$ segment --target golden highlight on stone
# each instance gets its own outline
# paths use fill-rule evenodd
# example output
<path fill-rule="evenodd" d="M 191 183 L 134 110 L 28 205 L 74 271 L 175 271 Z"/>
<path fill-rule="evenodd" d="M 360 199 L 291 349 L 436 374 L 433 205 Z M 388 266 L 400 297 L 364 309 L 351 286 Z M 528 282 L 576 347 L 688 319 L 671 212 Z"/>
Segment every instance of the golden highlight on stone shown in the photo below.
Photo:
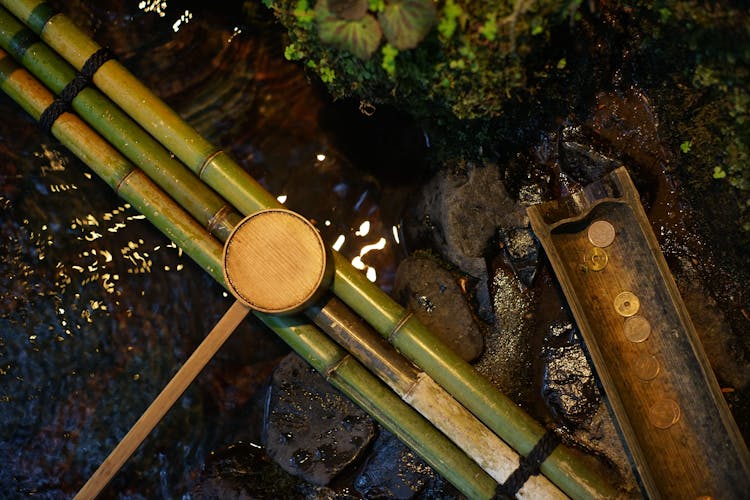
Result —
<path fill-rule="evenodd" d="M 596 247 L 604 248 L 612 244 L 615 238 L 616 232 L 614 226 L 609 222 L 602 220 L 598 220 L 591 224 L 588 229 L 588 240 Z"/>
<path fill-rule="evenodd" d="M 614 300 L 614 307 L 618 314 L 624 317 L 630 317 L 635 315 L 639 311 L 640 305 L 638 297 L 630 291 L 624 291 L 617 295 Z"/>
<path fill-rule="evenodd" d="M 649 336 L 651 332 L 651 325 L 647 319 L 640 315 L 635 315 L 625 320 L 623 329 L 625 337 L 630 341 L 636 343 L 645 341 Z"/>
<path fill-rule="evenodd" d="M 587 257 L 587 265 L 591 270 L 595 271 L 599 271 L 603 269 L 607 266 L 608 262 L 608 256 L 606 252 L 602 249 L 595 246 L 591 251 Z"/>
<path fill-rule="evenodd" d="M 660 429 L 667 429 L 679 421 L 681 413 L 679 405 L 674 400 L 665 398 L 655 403 L 649 408 L 648 413 L 649 419 L 654 426 Z"/>
<path fill-rule="evenodd" d="M 644 354 L 636 359 L 633 365 L 634 372 L 638 378 L 644 381 L 649 381 L 655 379 L 658 375 L 660 371 L 660 365 L 656 357 L 650 354 Z"/>

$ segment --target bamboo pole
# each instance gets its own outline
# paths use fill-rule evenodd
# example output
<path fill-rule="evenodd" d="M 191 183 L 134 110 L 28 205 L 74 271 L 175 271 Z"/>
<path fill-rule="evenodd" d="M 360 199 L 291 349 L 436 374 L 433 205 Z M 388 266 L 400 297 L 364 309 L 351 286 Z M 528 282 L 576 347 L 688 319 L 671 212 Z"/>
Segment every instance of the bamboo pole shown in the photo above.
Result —
<path fill-rule="evenodd" d="M 313 325 L 292 317 L 273 316 L 255 313 L 260 318 L 309 363 L 320 372 L 335 386 L 420 455 L 444 477 L 470 498 L 489 498 L 494 494 L 495 482 L 465 454 L 410 407 L 401 401 L 358 362 L 329 339 Z M 203 228 L 167 195 L 73 114 L 65 112 L 52 126 L 52 134 L 85 163 L 130 204 L 150 219 L 155 226 L 176 243 L 215 279 L 226 287 L 221 269 L 222 248 L 219 242 Z M 36 120 L 53 100 L 52 95 L 31 75 L 17 66 L 5 51 L 0 50 L 0 87 Z"/>
<path fill-rule="evenodd" d="M 329 297 L 324 301 L 308 309 L 306 315 L 368 369 L 384 382 L 403 400 L 420 413 L 455 443 L 500 484 L 504 484 L 520 464 L 519 455 L 462 406 L 444 389 L 425 373 L 410 363 L 336 297 Z M 567 497 L 544 476 L 531 476 L 518 492 L 517 497 L 523 499 L 561 499 Z"/>
<path fill-rule="evenodd" d="M 240 220 L 241 216 L 218 195 L 177 160 L 128 116 L 97 90 L 87 86 L 71 101 L 72 108 L 90 125 L 126 157 L 141 168 L 153 181 L 167 192 L 184 208 L 221 240 L 225 240 L 234 225 Z M 76 72 L 61 58 L 4 9 L 0 7 L 0 45 L 57 95 L 74 79 Z"/>
<path fill-rule="evenodd" d="M 467 363 L 457 356 L 414 318 L 367 279 L 339 254 L 334 252 L 335 275 L 331 290 L 385 337 L 404 355 L 420 367 L 519 453 L 526 456 L 545 433 L 544 428 L 501 393 Z M 260 209 L 279 206 L 278 202 L 227 155 L 210 144 L 117 62 L 109 60 L 94 76 L 94 82 L 98 87 L 212 187 L 243 213 L 251 213 Z M 70 21 L 65 15 L 57 13 L 41 0 L 2 0 L 2 4 L 23 21 L 46 42 L 78 69 L 100 47 Z M 542 472 L 569 495 L 579 498 L 612 496 L 615 492 L 607 480 L 589 469 L 576 453 L 561 444 L 542 465 Z"/>

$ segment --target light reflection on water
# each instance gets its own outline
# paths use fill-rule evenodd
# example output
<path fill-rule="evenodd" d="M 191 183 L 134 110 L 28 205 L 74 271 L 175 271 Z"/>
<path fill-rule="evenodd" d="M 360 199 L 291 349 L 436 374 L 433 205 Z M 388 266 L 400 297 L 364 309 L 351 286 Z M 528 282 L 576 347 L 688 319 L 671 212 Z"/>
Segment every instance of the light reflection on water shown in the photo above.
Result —
<path fill-rule="evenodd" d="M 3 97 L 0 107 L 7 119 L 0 124 L 0 256 L 0 452 L 6 459 L 0 471 L 0 487 L 6 492 L 50 498 L 70 495 L 105 457 L 228 306 L 229 296 L 135 211 L 55 143 L 43 136 L 16 105 Z M 284 204 L 312 219 L 329 245 L 341 238 L 340 251 L 386 290 L 390 289 L 399 253 L 393 206 L 381 206 L 389 192 L 378 181 L 360 171 L 330 144 L 329 134 L 317 125 L 317 113 L 323 105 L 299 69 L 283 60 L 278 47 L 269 47 L 236 21 L 181 8 L 178 2 L 143 2 L 136 7 L 151 20 L 139 19 L 135 6 L 112 5 L 112 12 L 94 1 L 59 6 L 71 9 L 119 53 L 132 55 L 134 69 L 214 141 L 230 151 L 273 192 L 287 197 Z M 212 449 L 241 440 L 258 441 L 260 422 L 253 400 L 274 362 L 287 349 L 270 333 L 252 322 L 239 331 L 183 399 L 113 485 L 120 495 L 173 496 L 184 493 Z M 130 45 L 140 23 L 152 28 L 154 19 L 162 19 L 158 36 L 144 29 L 152 37 L 169 48 Z M 90 13 L 105 14 L 111 26 L 102 23 Z M 176 26 L 184 11 L 193 15 Z M 187 68 L 179 64 L 187 59 L 195 61 Z"/>

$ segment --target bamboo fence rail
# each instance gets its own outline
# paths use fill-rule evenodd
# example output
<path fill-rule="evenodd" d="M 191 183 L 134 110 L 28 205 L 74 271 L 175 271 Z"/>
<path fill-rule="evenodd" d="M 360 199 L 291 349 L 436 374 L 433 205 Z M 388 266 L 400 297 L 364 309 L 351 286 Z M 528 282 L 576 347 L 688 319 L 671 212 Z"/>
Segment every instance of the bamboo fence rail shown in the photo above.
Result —
<path fill-rule="evenodd" d="M 402 353 L 420 367 L 504 440 L 522 455 L 528 454 L 546 431 L 427 330 L 422 324 L 386 295 L 339 254 L 333 252 L 335 272 L 331 290 Z M 104 64 L 94 76 L 94 83 L 127 113 L 181 160 L 202 180 L 214 189 L 241 212 L 247 214 L 262 209 L 279 206 L 278 202 L 227 155 L 207 142 L 117 62 L 112 60 Z M 2 3 L 75 67 L 79 68 L 100 47 L 79 30 L 63 14 L 57 14 L 43 2 L 33 0 L 3 1 Z M 576 497 L 596 497 L 611 496 L 614 492 L 606 480 L 588 469 L 577 453 L 560 445 L 542 465 L 542 472 L 569 495 Z"/>
<path fill-rule="evenodd" d="M 255 314 L 331 383 L 421 456 L 444 477 L 470 498 L 491 498 L 497 484 L 479 466 L 420 415 L 396 396 L 349 354 L 333 342 L 315 326 L 293 317 Z M 123 157 L 75 115 L 65 112 L 52 126 L 51 134 L 83 161 L 122 197 L 143 214 L 221 284 L 225 285 L 221 268 L 222 245 L 140 170 Z M 17 66 L 4 50 L 0 50 L 0 87 L 36 120 L 52 102 L 54 96 L 31 75 Z"/>

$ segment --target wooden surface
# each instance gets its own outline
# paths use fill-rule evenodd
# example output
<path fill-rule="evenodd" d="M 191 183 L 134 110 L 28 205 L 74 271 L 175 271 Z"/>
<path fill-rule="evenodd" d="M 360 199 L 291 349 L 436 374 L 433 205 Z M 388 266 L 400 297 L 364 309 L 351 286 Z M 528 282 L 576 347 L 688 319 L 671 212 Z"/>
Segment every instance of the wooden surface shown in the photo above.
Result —
<path fill-rule="evenodd" d="M 746 498 L 750 491 L 750 455 L 724 400 L 696 333 L 627 172 L 622 167 L 611 175 L 609 186 L 598 186 L 578 195 L 576 199 L 530 207 L 529 212 L 533 229 L 544 246 L 573 312 L 609 401 L 648 494 L 651 498 Z M 605 237 L 606 229 L 599 221 L 605 221 L 616 230 L 612 241 Z M 595 267 L 591 257 L 600 254 Z"/>
<path fill-rule="evenodd" d="M 270 314 L 280 314 L 300 311 L 313 302 L 329 276 L 325 247 L 317 230 L 303 217 L 291 211 L 279 209 L 269 209 L 249 216 L 242 220 L 231 234 L 225 245 L 224 256 L 224 274 L 228 286 L 237 299 L 253 309 Z"/>

